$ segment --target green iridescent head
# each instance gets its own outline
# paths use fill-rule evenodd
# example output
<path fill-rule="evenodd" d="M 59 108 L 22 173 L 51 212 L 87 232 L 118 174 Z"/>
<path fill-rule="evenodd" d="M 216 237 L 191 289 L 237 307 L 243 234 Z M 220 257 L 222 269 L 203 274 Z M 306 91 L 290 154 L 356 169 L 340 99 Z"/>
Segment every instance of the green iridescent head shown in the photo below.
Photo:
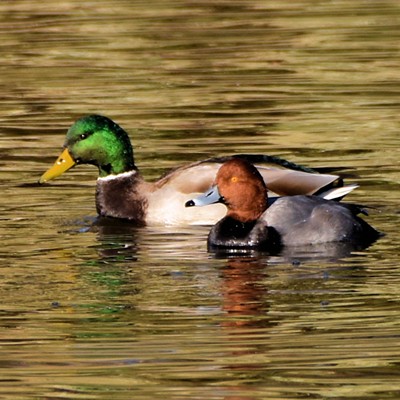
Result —
<path fill-rule="evenodd" d="M 77 120 L 70 128 L 67 133 L 64 146 L 65 150 L 59 157 L 53 167 L 48 170 L 40 179 L 40 184 L 58 176 L 69 169 L 76 164 L 89 164 L 96 165 L 99 169 L 99 176 L 104 177 L 111 174 L 118 174 L 136 169 L 134 162 L 132 147 L 127 133 L 118 125 L 108 118 L 100 115 L 90 115 Z"/>

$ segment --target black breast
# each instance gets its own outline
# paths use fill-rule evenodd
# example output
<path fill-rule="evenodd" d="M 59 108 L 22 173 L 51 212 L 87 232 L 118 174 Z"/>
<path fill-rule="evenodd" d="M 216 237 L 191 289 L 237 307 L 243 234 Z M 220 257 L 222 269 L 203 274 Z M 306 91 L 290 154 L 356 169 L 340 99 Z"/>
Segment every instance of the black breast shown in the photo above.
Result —
<path fill-rule="evenodd" d="M 275 252 L 280 248 L 280 237 L 276 230 L 267 226 L 266 222 L 258 220 L 246 222 L 242 222 L 230 217 L 225 217 L 214 226 L 211 230 L 208 237 L 208 246 L 211 251 L 218 249 L 256 249 Z"/>

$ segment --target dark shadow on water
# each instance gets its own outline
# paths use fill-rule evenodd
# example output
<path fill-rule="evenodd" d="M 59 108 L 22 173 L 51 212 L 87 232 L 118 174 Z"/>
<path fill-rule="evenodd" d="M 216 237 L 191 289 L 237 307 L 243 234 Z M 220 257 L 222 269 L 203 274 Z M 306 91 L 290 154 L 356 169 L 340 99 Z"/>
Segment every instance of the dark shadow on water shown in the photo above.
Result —
<path fill-rule="evenodd" d="M 241 258 L 246 259 L 250 257 L 253 258 L 259 258 L 278 257 L 293 264 L 310 260 L 318 260 L 335 261 L 340 259 L 357 255 L 357 253 L 366 249 L 374 243 L 374 242 L 365 244 L 341 242 L 331 242 L 298 247 L 293 247 L 287 246 L 272 252 L 263 252 L 259 250 L 247 248 L 241 249 L 231 249 L 221 248 L 223 249 L 213 248 L 210 252 L 213 257 L 220 259 L 236 259 Z"/>
<path fill-rule="evenodd" d="M 109 262 L 114 261 L 137 261 L 138 242 L 140 241 L 140 229 L 131 223 L 110 218 L 97 217 L 88 229 L 92 232 L 95 232 L 97 236 L 99 244 L 97 245 L 100 258 Z"/>

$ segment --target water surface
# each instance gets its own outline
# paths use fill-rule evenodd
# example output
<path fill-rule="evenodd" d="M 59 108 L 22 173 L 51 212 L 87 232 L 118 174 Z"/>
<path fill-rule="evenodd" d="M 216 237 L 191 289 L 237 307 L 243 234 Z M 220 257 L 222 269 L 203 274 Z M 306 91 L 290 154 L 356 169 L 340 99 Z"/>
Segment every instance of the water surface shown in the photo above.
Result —
<path fill-rule="evenodd" d="M 395 399 L 399 398 L 400 326 L 398 249 L 399 203 L 399 40 L 400 6 L 397 1 L 238 1 L 232 2 L 152 1 L 49 1 L 42 3 L 18 0 L 0 4 L 1 129 L 0 134 L 0 234 L 2 245 L 0 252 L 0 397 L 23 399 L 75 398 L 96 399 L 241 399 Z M 368 221 L 387 235 L 368 249 L 352 252 L 329 248 L 287 252 L 279 256 L 216 258 L 206 252 L 205 241 L 209 227 L 158 227 L 136 228 L 125 224 L 92 226 L 96 215 L 94 203 L 95 168 L 82 165 L 42 188 L 35 183 L 60 152 L 66 131 L 75 119 L 90 112 L 107 115 L 127 129 L 134 145 L 136 164 L 150 181 L 172 167 L 211 156 L 247 152 L 277 155 L 311 167 L 341 168 L 348 181 L 362 185 L 347 199 L 372 206 Z"/>

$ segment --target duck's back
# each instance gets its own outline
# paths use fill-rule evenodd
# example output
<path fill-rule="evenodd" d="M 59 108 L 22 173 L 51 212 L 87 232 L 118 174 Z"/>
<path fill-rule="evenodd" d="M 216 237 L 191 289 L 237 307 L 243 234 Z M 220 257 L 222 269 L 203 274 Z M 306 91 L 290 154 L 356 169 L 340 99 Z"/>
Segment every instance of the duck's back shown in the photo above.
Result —
<path fill-rule="evenodd" d="M 332 242 L 345 242 L 358 243 L 364 245 L 371 243 L 377 239 L 379 233 L 361 218 L 356 215 L 362 210 L 356 206 L 343 204 L 335 201 L 327 200 L 314 196 L 301 196 L 281 197 L 273 203 L 266 211 L 263 216 L 269 226 L 274 227 L 280 234 L 283 245 L 299 246 L 309 244 Z"/>

